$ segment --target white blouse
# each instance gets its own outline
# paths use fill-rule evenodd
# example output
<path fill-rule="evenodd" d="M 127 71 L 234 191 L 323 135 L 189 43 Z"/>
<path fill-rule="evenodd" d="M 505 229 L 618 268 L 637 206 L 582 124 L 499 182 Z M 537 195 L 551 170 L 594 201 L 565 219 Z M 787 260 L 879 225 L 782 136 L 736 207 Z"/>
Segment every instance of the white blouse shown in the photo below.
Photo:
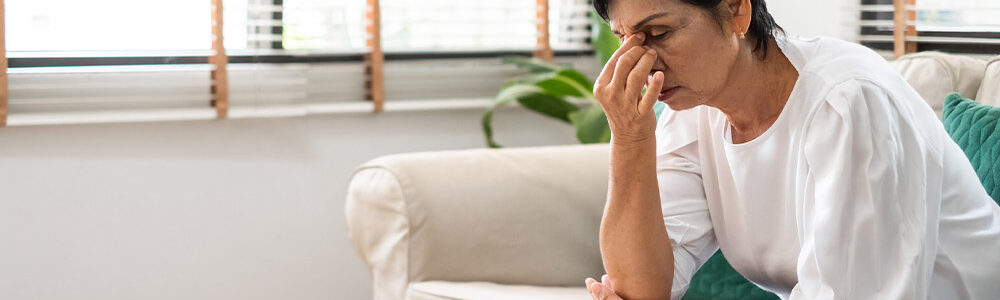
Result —
<path fill-rule="evenodd" d="M 769 129 L 755 140 L 734 145 L 729 138 L 729 123 L 721 112 L 706 105 L 683 111 L 665 110 L 657 125 L 657 172 L 664 220 L 673 248 L 675 264 L 673 299 L 681 299 L 693 274 L 720 247 L 732 267 L 757 285 L 786 299 L 1000 299 L 1000 209 L 984 190 L 967 158 L 949 137 L 932 109 L 879 55 L 859 45 L 828 38 L 803 39 L 778 36 L 779 48 L 800 73 L 784 110 Z"/>

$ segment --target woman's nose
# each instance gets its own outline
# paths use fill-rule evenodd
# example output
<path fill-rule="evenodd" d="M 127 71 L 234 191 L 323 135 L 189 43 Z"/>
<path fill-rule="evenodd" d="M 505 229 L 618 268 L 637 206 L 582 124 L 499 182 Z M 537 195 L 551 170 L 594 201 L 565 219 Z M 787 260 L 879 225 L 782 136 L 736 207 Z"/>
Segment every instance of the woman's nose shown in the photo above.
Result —
<path fill-rule="evenodd" d="M 659 71 L 666 72 L 667 68 L 667 66 L 662 57 L 658 55 L 651 70 L 649 74 L 651 76 L 656 73 L 655 72 Z"/>

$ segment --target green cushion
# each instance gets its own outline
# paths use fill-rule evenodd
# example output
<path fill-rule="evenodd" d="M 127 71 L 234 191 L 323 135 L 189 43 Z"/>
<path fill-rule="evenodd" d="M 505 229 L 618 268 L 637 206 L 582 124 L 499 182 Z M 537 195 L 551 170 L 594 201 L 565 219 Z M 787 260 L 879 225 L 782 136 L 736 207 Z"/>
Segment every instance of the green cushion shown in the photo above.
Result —
<path fill-rule="evenodd" d="M 690 283 L 688 290 L 682 299 L 687 300 L 714 299 L 780 299 L 774 294 L 763 290 L 743 277 L 728 264 L 721 251 L 717 251 L 698 271 L 693 277 Z"/>
<path fill-rule="evenodd" d="M 1000 200 L 1000 121 L 1000 108 L 982 104 L 963 98 L 959 93 L 954 93 L 946 97 L 943 117 L 943 121 L 946 131 L 964 152 L 970 161 L 988 194 L 996 201 Z"/>

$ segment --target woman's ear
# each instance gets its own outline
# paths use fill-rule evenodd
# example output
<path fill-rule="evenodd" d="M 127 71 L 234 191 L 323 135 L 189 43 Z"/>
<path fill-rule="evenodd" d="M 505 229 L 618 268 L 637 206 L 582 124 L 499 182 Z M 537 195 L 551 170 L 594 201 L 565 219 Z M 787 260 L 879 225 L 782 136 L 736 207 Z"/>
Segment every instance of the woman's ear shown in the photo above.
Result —
<path fill-rule="evenodd" d="M 749 30 L 749 27 L 752 20 L 752 5 L 750 0 L 728 0 L 728 9 L 732 16 L 731 21 L 732 29 L 737 35 L 744 34 Z"/>

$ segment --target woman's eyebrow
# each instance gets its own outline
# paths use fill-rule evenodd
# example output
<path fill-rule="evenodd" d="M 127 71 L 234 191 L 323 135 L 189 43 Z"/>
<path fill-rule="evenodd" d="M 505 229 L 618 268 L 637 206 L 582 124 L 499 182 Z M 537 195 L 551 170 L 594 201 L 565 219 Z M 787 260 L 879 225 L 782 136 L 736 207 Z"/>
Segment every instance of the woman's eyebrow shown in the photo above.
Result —
<path fill-rule="evenodd" d="M 650 15 L 646 17 L 631 27 L 637 31 L 646 23 L 654 19 L 662 17 L 670 14 L 670 12 L 663 12 L 651 15 Z"/>
<path fill-rule="evenodd" d="M 670 12 L 660 12 L 662 13 L 657 13 L 646 17 L 632 26 L 633 30 L 638 31 L 644 25 L 648 22 L 654 19 L 662 17 L 670 14 Z M 615 30 L 612 30 L 612 33 L 616 35 L 622 35 L 619 31 Z"/>

